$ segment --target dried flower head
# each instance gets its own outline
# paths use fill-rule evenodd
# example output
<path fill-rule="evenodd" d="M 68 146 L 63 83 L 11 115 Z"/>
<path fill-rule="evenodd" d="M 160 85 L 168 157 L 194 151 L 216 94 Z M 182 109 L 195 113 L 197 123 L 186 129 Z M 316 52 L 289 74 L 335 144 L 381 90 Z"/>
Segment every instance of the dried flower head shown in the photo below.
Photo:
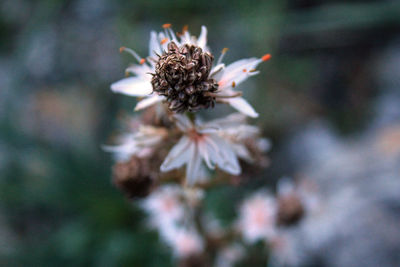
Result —
<path fill-rule="evenodd" d="M 166 97 L 169 109 L 176 112 L 191 111 L 196 111 L 203 108 L 213 107 L 215 102 L 215 96 L 209 94 L 216 92 L 218 88 L 217 82 L 209 76 L 212 67 L 213 57 L 209 52 L 204 51 L 199 47 L 195 45 L 185 44 L 180 47 L 174 42 L 168 43 L 168 51 L 164 52 L 160 57 L 156 65 L 154 74 L 151 82 L 154 91 L 161 95 Z"/>
<path fill-rule="evenodd" d="M 277 222 L 278 224 L 287 226 L 295 224 L 303 217 L 305 211 L 302 203 L 300 198 L 301 197 L 294 193 L 286 195 L 285 195 L 278 197 L 278 201 Z"/>
<path fill-rule="evenodd" d="M 132 156 L 130 160 L 126 162 L 119 162 L 114 165 L 113 170 L 113 182 L 117 188 L 121 190 L 129 198 L 139 198 L 146 197 L 150 192 L 151 188 L 153 184 L 153 180 L 150 176 L 151 171 L 150 169 L 151 167 L 147 159 L 141 159 L 137 157 Z"/>
<path fill-rule="evenodd" d="M 253 108 L 242 96 L 241 92 L 235 91 L 236 87 L 248 78 L 259 73 L 256 68 L 260 63 L 269 60 L 271 56 L 267 54 L 259 58 L 254 57 L 236 61 L 226 66 L 222 61 L 228 49 L 224 48 L 215 63 L 207 45 L 207 28 L 203 25 L 199 37 L 192 36 L 186 28 L 177 36 L 173 31 L 170 24 L 163 24 L 164 31 L 157 33 L 152 30 L 149 45 L 149 56 L 145 58 L 140 57 L 134 50 L 124 47 L 119 50 L 132 54 L 137 62 L 126 69 L 126 75 L 132 74 L 135 76 L 125 78 L 112 84 L 110 89 L 114 92 L 142 98 L 136 106 L 134 110 L 140 110 L 161 102 L 167 102 L 169 109 L 175 112 L 190 111 L 196 111 L 203 108 L 213 107 L 215 102 L 228 104 L 240 112 L 251 117 L 257 117 L 258 113 Z"/>

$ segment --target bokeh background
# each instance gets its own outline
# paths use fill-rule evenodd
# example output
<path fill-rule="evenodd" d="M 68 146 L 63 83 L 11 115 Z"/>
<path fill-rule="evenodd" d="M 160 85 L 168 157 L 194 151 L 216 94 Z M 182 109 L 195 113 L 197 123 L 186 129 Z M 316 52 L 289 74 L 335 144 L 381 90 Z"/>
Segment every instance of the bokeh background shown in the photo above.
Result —
<path fill-rule="evenodd" d="M 273 190 L 278 177 L 287 176 L 315 181 L 324 200 L 325 213 L 292 232 L 302 245 L 303 252 L 302 264 L 308 266 L 400 266 L 400 1 L 278 0 L 260 1 L 224 0 L 220 1 L 100 0 L 1 0 L 0 5 L 0 266 L 174 266 L 169 249 L 159 242 L 157 233 L 146 229 L 144 215 L 137 206 L 127 201 L 110 182 L 112 158 L 100 148 L 119 126 L 118 118 L 125 114 L 133 114 L 134 98 L 112 94 L 109 88 L 111 83 L 123 77 L 125 67 L 133 60 L 129 55 L 118 53 L 119 46 L 128 46 L 146 57 L 150 30 L 160 30 L 163 23 L 172 23 L 177 32 L 186 24 L 192 33 L 199 34 L 201 24 L 209 28 L 209 45 L 217 56 L 224 46 L 230 49 L 225 58 L 226 62 L 271 53 L 273 58 L 259 67 L 261 73 L 240 87 L 261 116 L 254 121 L 273 142 L 269 168 L 253 177 L 240 187 L 218 187 L 207 193 L 206 206 L 225 226 L 235 218 L 237 204 L 247 193 L 266 186 Z M 241 264 L 245 266 L 267 266 L 267 252 L 256 246 L 249 248 L 249 255 Z"/>

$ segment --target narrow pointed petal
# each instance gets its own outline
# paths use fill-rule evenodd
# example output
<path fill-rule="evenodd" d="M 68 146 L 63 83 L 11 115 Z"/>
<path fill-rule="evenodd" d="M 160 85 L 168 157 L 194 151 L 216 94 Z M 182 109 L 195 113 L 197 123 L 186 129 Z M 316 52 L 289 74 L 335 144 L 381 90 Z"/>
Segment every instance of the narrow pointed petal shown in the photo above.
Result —
<path fill-rule="evenodd" d="M 237 175 L 241 173 L 241 169 L 236 155 L 233 150 L 228 143 L 227 143 L 221 138 L 217 136 L 213 135 L 210 139 L 212 139 L 212 140 L 218 148 L 218 156 L 214 157 L 217 162 L 218 167 L 226 172 L 231 173 L 229 174 Z"/>
<path fill-rule="evenodd" d="M 189 149 L 189 158 L 188 163 L 186 167 L 186 176 L 187 184 L 190 186 L 194 185 L 198 180 L 199 178 L 200 173 L 199 172 L 201 164 L 201 158 L 200 153 L 199 153 L 197 144 L 193 143 L 191 143 L 191 145 Z"/>
<path fill-rule="evenodd" d="M 188 148 L 190 147 L 191 143 L 188 137 L 184 136 L 180 140 L 171 150 L 165 159 L 160 168 L 161 172 L 166 172 L 180 167 L 184 165 L 188 160 L 189 154 Z"/>
<path fill-rule="evenodd" d="M 201 143 L 200 141 L 198 145 L 199 149 L 199 152 L 202 157 L 208 168 L 213 169 L 215 168 L 215 166 L 213 162 L 212 162 L 209 154 L 210 152 L 208 149 L 207 150 L 208 146 L 206 142 L 208 137 L 203 137 L 204 139 Z"/>
<path fill-rule="evenodd" d="M 240 112 L 248 116 L 253 118 L 257 118 L 259 115 L 254 109 L 244 98 L 240 97 L 236 97 L 234 98 L 224 99 L 223 102 L 225 102 L 232 106 L 232 107 L 236 109 Z"/>
<path fill-rule="evenodd" d="M 210 77 L 211 77 L 217 80 L 220 80 L 222 76 L 223 70 L 225 68 L 225 64 L 221 63 L 222 64 L 219 64 L 213 67 L 210 72 Z"/>
<path fill-rule="evenodd" d="M 104 151 L 113 153 L 114 157 L 117 161 L 124 161 L 128 160 L 131 156 L 137 154 L 139 151 L 135 143 L 133 142 L 127 142 L 127 143 L 115 146 L 103 145 L 102 148 Z"/>
<path fill-rule="evenodd" d="M 155 94 L 142 100 L 137 103 L 134 110 L 136 111 L 141 110 L 162 101 L 164 98 L 165 97 L 161 96 Z"/>
<path fill-rule="evenodd" d="M 201 32 L 198 39 L 197 44 L 198 46 L 204 50 L 206 49 L 207 39 L 207 28 L 204 26 L 201 27 Z"/>
<path fill-rule="evenodd" d="M 157 58 L 157 54 L 160 55 L 162 54 L 159 41 L 157 37 L 157 33 L 154 31 L 152 31 L 150 35 L 149 50 L 149 56 L 155 59 Z"/>
<path fill-rule="evenodd" d="M 133 64 L 126 69 L 126 72 L 131 73 L 139 77 L 136 78 L 142 78 L 140 79 L 151 81 L 151 75 L 148 73 L 151 73 L 155 71 L 146 64 L 139 65 L 135 64 Z"/>
<path fill-rule="evenodd" d="M 223 88 L 231 87 L 233 82 L 236 86 L 237 85 L 244 81 L 250 76 L 256 74 L 250 71 L 256 68 L 258 64 L 259 64 L 263 61 L 258 58 L 250 58 L 248 59 L 243 59 L 235 62 L 229 65 L 224 69 L 220 79 L 219 78 L 218 83 L 221 89 L 225 89 Z"/>
<path fill-rule="evenodd" d="M 150 82 L 139 78 L 137 77 L 128 77 L 130 78 L 125 78 L 112 84 L 110 89 L 114 92 L 124 94 L 131 96 L 146 96 L 152 93 L 152 87 Z"/>
<path fill-rule="evenodd" d="M 166 36 L 165 35 L 163 32 L 161 32 L 158 34 L 158 38 L 161 49 L 161 53 L 158 55 L 160 55 L 164 52 L 162 51 L 167 51 L 168 49 L 168 44 L 171 40 Z"/>

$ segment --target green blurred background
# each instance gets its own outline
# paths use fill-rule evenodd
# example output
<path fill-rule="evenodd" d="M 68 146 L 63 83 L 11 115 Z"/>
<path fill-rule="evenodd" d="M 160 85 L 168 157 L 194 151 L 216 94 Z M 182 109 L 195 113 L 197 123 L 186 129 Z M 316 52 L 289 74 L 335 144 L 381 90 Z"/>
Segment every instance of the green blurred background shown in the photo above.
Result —
<path fill-rule="evenodd" d="M 111 83 L 123 77 L 125 67 L 134 60 L 128 55 L 118 53 L 119 46 L 128 46 L 146 57 L 150 30 L 160 30 L 163 23 L 171 23 L 177 32 L 186 24 L 193 34 L 199 34 L 201 24 L 208 27 L 210 48 L 217 55 L 225 46 L 230 49 L 224 60 L 228 63 L 244 57 L 261 56 L 266 53 L 272 53 L 272 59 L 259 67 L 262 73 L 240 86 L 246 96 L 260 114 L 260 119 L 253 121 L 262 128 L 265 136 L 270 137 L 274 145 L 271 155 L 271 167 L 240 188 L 219 187 L 214 189 L 207 195 L 206 204 L 225 225 L 235 216 L 235 205 L 246 192 L 262 185 L 272 185 L 278 177 L 292 173 L 294 167 L 288 162 L 282 148 L 287 139 L 309 121 L 319 117 L 329 121 L 342 136 L 358 135 L 368 128 L 374 110 L 372 105 L 382 89 L 379 75 L 384 75 L 379 65 L 392 57 L 389 47 L 400 48 L 400 1 L 281 0 L 259 1 L 224 0 L 220 1 L 173 1 L 151 0 L 130 1 L 82 0 L 2 0 L 0 4 L 0 266 L 173 266 L 169 250 L 158 241 L 157 233 L 147 230 L 144 224 L 145 216 L 138 208 L 127 201 L 110 183 L 112 158 L 100 148 L 118 127 L 120 114 L 133 114 L 134 98 L 112 94 L 109 88 Z"/>

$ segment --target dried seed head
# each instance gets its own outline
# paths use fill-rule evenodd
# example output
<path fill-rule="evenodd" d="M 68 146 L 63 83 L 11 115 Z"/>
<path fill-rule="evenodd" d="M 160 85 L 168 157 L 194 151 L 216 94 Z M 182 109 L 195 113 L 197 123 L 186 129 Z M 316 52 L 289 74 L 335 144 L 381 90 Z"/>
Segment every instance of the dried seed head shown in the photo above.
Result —
<path fill-rule="evenodd" d="M 153 185 L 153 179 L 151 178 L 151 174 L 150 167 L 146 159 L 142 159 L 132 156 L 128 162 L 122 162 L 116 163 L 113 167 L 113 182 L 117 188 L 121 190 L 129 199 L 136 198 L 142 198 L 147 196 L 150 192 Z"/>
<path fill-rule="evenodd" d="M 295 224 L 303 217 L 305 211 L 300 199 L 298 195 L 294 193 L 288 195 L 279 197 L 278 200 L 278 207 L 277 222 L 279 225 L 288 226 Z"/>
<path fill-rule="evenodd" d="M 207 52 L 203 52 L 201 48 L 193 45 L 186 44 L 180 47 L 173 42 L 168 43 L 168 51 L 163 53 L 160 57 L 156 65 L 155 73 L 151 82 L 155 92 L 166 97 L 169 104 L 169 109 L 176 112 L 195 111 L 205 108 L 213 107 L 215 103 L 215 97 L 210 94 L 216 92 L 218 88 L 217 82 L 213 79 L 209 78 L 213 60 L 213 56 Z"/>

